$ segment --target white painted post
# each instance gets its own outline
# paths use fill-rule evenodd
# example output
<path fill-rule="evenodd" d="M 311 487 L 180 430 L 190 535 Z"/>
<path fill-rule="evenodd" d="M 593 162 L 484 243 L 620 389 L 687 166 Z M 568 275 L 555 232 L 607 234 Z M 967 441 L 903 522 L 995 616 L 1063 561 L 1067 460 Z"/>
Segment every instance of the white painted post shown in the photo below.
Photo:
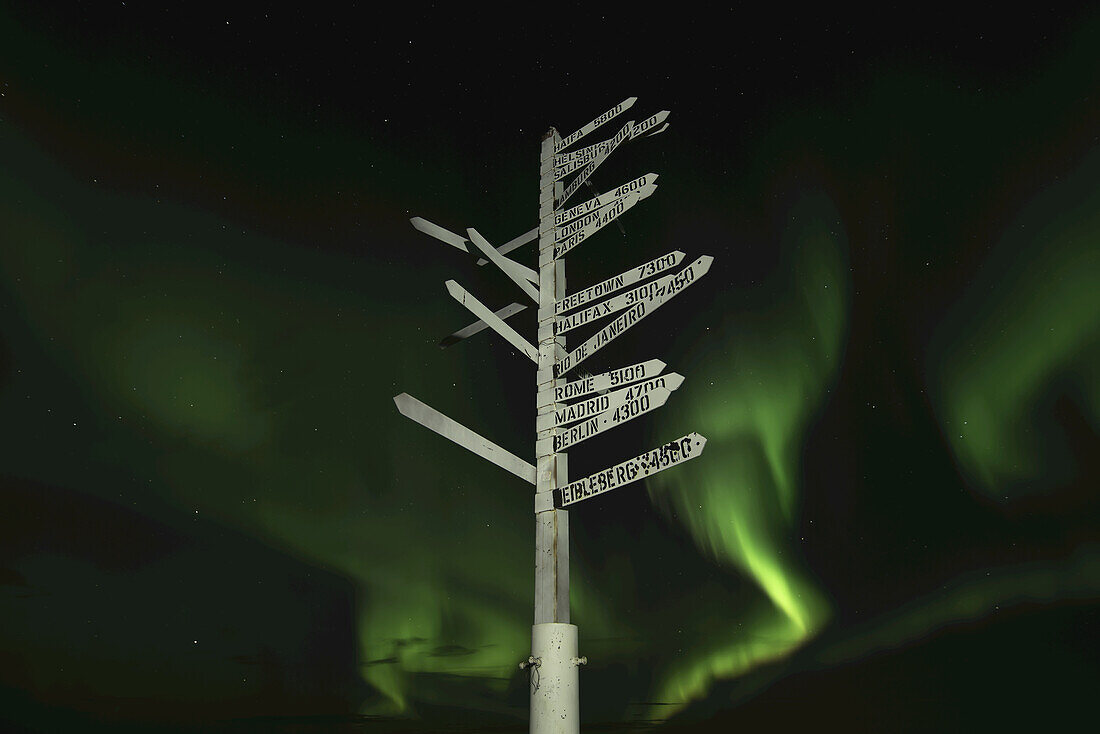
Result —
<path fill-rule="evenodd" d="M 568 483 L 566 455 L 548 451 L 536 455 L 536 484 L 535 505 L 536 535 L 534 624 L 532 628 L 532 665 L 530 669 L 530 733 L 535 734 L 579 734 L 579 700 L 577 642 L 577 627 L 569 623 L 569 543 L 568 512 L 553 507 L 553 490 Z M 544 394 L 555 385 L 554 366 L 559 348 L 564 348 L 564 337 L 555 337 L 554 301 L 565 296 L 565 262 L 554 258 L 555 227 L 554 220 L 555 199 L 562 187 L 554 181 L 554 151 L 561 137 L 553 127 L 542 140 L 540 162 L 539 257 L 540 315 L 538 325 L 538 364 L 536 394 Z M 557 428 L 536 432 L 536 446 L 544 446 Z M 559 404 L 547 402 L 536 406 L 538 415 L 550 414 Z"/>

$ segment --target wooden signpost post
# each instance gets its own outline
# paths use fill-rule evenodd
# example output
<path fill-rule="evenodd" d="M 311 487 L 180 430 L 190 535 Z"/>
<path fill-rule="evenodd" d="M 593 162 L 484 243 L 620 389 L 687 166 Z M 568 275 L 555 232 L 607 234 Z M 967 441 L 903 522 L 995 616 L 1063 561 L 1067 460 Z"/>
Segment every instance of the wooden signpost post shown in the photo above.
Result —
<path fill-rule="evenodd" d="M 479 319 L 442 340 L 441 347 L 459 342 L 489 328 L 536 364 L 534 466 L 405 393 L 394 397 L 399 412 L 535 486 L 535 590 L 531 656 L 519 666 L 530 671 L 530 731 L 539 734 L 579 732 L 578 667 L 588 660 L 577 655 L 578 632 L 569 615 L 568 506 L 637 481 L 701 455 L 707 440 L 694 432 L 575 482 L 568 482 L 566 449 L 661 407 L 685 379 L 677 373 L 662 374 L 666 364 L 657 358 L 568 382 L 565 374 L 706 274 L 714 258 L 704 255 L 677 271 L 686 254 L 675 250 L 572 294 L 566 293 L 564 255 L 656 191 L 657 174 L 645 174 L 567 209 L 566 202 L 624 142 L 665 131 L 668 111 L 661 111 L 637 124 L 627 120 L 611 138 L 568 152 L 568 148 L 632 107 L 637 99 L 631 96 L 563 139 L 553 128 L 541 140 L 539 226 L 496 248 L 472 227 L 463 236 L 417 216 L 410 220 L 416 229 L 463 251 L 482 255 L 478 265 L 494 264 L 539 308 L 536 343 L 529 342 L 504 321 L 526 307 L 516 302 L 493 311 L 452 279 L 445 283 L 448 293 Z M 564 334 L 614 314 L 618 315 L 569 352 Z M 539 245 L 535 270 L 504 255 L 536 239 Z"/>

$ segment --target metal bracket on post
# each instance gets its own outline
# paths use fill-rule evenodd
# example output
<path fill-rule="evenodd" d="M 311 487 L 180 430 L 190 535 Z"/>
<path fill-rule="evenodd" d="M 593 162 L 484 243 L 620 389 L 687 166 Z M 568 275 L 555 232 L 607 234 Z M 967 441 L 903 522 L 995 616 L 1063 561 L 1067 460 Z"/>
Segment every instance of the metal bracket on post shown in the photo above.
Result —
<path fill-rule="evenodd" d="M 538 670 L 541 666 L 541 659 L 534 656 L 530 656 L 527 660 L 520 663 L 519 670 L 530 670 L 529 675 L 531 690 L 532 696 L 538 691 L 540 684 L 539 672 Z"/>

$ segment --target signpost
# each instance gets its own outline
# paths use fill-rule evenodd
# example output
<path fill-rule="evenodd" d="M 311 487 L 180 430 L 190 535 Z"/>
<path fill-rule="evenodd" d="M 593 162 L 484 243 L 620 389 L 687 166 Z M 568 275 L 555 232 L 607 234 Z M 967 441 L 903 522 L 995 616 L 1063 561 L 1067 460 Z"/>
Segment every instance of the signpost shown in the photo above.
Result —
<path fill-rule="evenodd" d="M 639 191 L 618 199 L 608 205 L 581 217 L 560 227 L 555 245 L 555 258 L 559 259 L 572 249 L 615 219 L 643 198 L 643 192 Z"/>
<path fill-rule="evenodd" d="M 713 258 L 709 256 L 701 256 L 696 262 L 683 269 L 677 277 L 669 283 L 668 287 L 656 289 L 646 297 L 635 302 L 624 314 L 602 329 L 555 365 L 556 376 L 561 376 L 629 329 L 704 275 L 708 271 Z"/>
<path fill-rule="evenodd" d="M 600 153 L 607 149 L 609 141 L 603 141 L 569 153 L 555 155 L 556 179 L 560 179 Z M 667 127 L 667 123 L 654 132 L 653 128 L 662 123 L 669 115 L 669 111 L 661 111 L 633 127 L 629 139 L 633 139 L 647 133 L 651 136 L 659 134 Z M 559 171 L 564 168 L 570 168 L 563 174 Z"/>
<path fill-rule="evenodd" d="M 590 418 L 569 428 L 555 432 L 550 437 L 536 441 L 536 452 L 558 453 L 591 437 L 609 430 L 663 406 L 672 392 L 665 388 L 657 388 L 650 393 L 633 398 L 596 416 Z"/>
<path fill-rule="evenodd" d="M 448 293 L 519 350 L 538 363 L 538 351 L 513 329 L 464 289 L 455 280 L 448 280 L 445 284 Z"/>
<path fill-rule="evenodd" d="M 644 198 L 652 193 L 656 187 L 657 174 L 650 173 L 618 187 L 612 191 L 601 194 L 588 201 L 573 207 L 567 210 L 555 213 L 555 225 L 559 226 L 589 212 L 606 206 L 635 191 L 645 191 Z"/>
<path fill-rule="evenodd" d="M 404 415 L 461 446 L 511 472 L 522 479 L 535 485 L 535 467 L 477 434 L 406 393 L 402 393 L 394 398 L 398 410 Z"/>
<path fill-rule="evenodd" d="M 536 421 L 536 430 L 545 430 L 552 427 L 559 427 L 601 413 L 606 413 L 656 388 L 665 388 L 671 392 L 677 389 L 683 382 L 683 376 L 676 373 L 670 373 L 667 375 L 656 377 L 610 393 L 606 393 L 568 405 L 563 405 L 561 409 L 547 414 L 540 414 Z"/>
<path fill-rule="evenodd" d="M 596 392 L 601 392 L 615 386 L 623 385 L 660 374 L 666 365 L 660 360 L 652 359 L 647 361 L 596 375 L 591 375 L 572 382 L 560 384 L 547 391 L 540 391 L 537 395 L 536 406 L 541 407 L 549 403 L 572 399 Z"/>
<path fill-rule="evenodd" d="M 671 274 L 646 283 L 622 294 L 593 305 L 587 306 L 564 317 L 558 323 L 558 333 L 564 333 L 599 318 L 622 310 L 632 305 L 645 300 L 651 300 L 660 294 L 670 292 L 676 279 L 681 277 L 681 274 Z"/>
<path fill-rule="evenodd" d="M 466 238 L 420 217 L 414 217 L 409 220 L 414 228 L 437 239 L 465 252 L 469 252 Z M 497 249 L 500 254 L 504 255 L 521 246 L 536 239 L 538 235 L 537 227 L 514 238 Z M 489 261 L 481 257 L 477 262 L 480 267 Z"/>
<path fill-rule="evenodd" d="M 558 208 L 567 201 L 578 188 L 590 178 L 592 174 L 615 150 L 622 142 L 629 138 L 634 123 L 631 121 L 626 123 L 614 137 L 608 141 L 606 149 L 595 157 L 592 161 L 585 166 L 581 171 L 556 199 Z"/>
<path fill-rule="evenodd" d="M 656 188 L 655 186 L 649 186 L 619 197 L 613 198 L 596 208 L 592 209 L 576 218 L 562 223 L 557 223 L 556 242 L 562 242 L 570 236 L 605 217 L 614 218 L 634 205 L 641 199 L 651 195 Z"/>
<path fill-rule="evenodd" d="M 472 243 L 492 262 L 496 265 L 537 304 L 539 299 L 538 290 L 531 284 L 538 282 L 537 274 L 531 269 L 503 256 L 473 228 L 468 228 L 467 232 Z"/>
<path fill-rule="evenodd" d="M 625 100 L 563 139 L 557 137 L 556 131 L 554 131 L 555 139 L 553 152 L 558 152 L 565 149 L 606 122 L 632 106 L 636 101 L 637 97 L 630 97 Z"/>
<path fill-rule="evenodd" d="M 706 442 L 705 438 L 696 433 L 688 435 L 578 481 L 570 483 L 555 491 L 553 501 L 555 507 L 563 507 L 648 477 L 667 468 L 698 457 L 702 452 Z"/>
<path fill-rule="evenodd" d="M 473 323 L 443 338 L 440 342 L 440 347 L 443 348 L 459 342 L 489 327 L 483 320 L 478 320 Z M 513 315 L 525 309 L 527 307 L 517 303 L 513 303 L 508 306 L 502 308 L 493 313 L 503 320 L 509 318 Z"/>
<path fill-rule="evenodd" d="M 566 210 L 565 203 L 625 141 L 665 131 L 669 112 L 661 111 L 636 124 L 628 120 L 612 138 L 569 152 L 567 148 L 633 106 L 637 98 L 629 97 L 563 139 L 552 127 L 541 142 L 539 226 L 496 248 L 474 228 L 467 228 L 465 237 L 417 216 L 410 220 L 416 229 L 465 252 L 483 255 L 477 265 L 491 262 L 538 306 L 537 340 L 532 344 L 504 321 L 525 307 L 515 302 L 494 312 L 453 280 L 446 281 L 446 291 L 479 319 L 442 340 L 441 346 L 457 343 L 488 327 L 536 364 L 534 466 L 404 392 L 394 398 L 399 412 L 535 486 L 535 584 L 531 655 L 519 667 L 530 670 L 530 732 L 541 734 L 579 731 L 578 667 L 588 660 L 577 656 L 578 628 L 569 621 L 569 529 L 567 507 L 700 456 L 707 440 L 694 432 L 578 481 L 569 482 L 565 450 L 661 407 L 685 379 L 675 372 L 664 374 L 665 362 L 652 359 L 566 382 L 564 375 L 706 274 L 714 258 L 704 255 L 674 273 L 686 256 L 677 249 L 574 293 L 566 293 L 564 255 L 656 191 L 657 174 L 648 173 Z M 567 351 L 564 333 L 618 312 L 623 312 L 571 351 Z M 532 268 L 504 255 L 537 238 L 537 268 Z M 561 180 L 576 174 L 567 185 Z"/>

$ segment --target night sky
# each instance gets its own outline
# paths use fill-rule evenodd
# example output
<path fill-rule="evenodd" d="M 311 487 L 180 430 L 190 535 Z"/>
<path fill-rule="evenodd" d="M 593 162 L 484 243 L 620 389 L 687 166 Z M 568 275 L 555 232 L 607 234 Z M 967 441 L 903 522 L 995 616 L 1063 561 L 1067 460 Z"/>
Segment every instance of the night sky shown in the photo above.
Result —
<path fill-rule="evenodd" d="M 0 12 L 0 724 L 5 731 L 526 731 L 528 678 L 516 666 L 530 654 L 534 541 L 531 486 L 400 416 L 391 398 L 405 391 L 533 463 L 535 365 L 489 330 L 441 351 L 438 340 L 474 320 L 442 287 L 452 277 L 494 310 L 526 297 L 501 273 L 409 226 L 414 215 L 461 233 L 473 226 L 497 246 L 537 225 L 539 140 L 552 125 L 564 136 L 628 96 L 639 102 L 580 145 L 610 138 L 623 122 L 671 110 L 666 133 L 625 143 L 591 178 L 597 193 L 652 171 L 659 189 L 567 256 L 570 292 L 672 250 L 716 258 L 708 275 L 578 368 L 594 373 L 657 357 L 687 380 L 662 409 L 569 450 L 570 478 L 579 478 L 695 430 L 709 439 L 703 457 L 571 509 L 572 619 L 580 628 L 581 712 L 587 731 L 970 732 L 1046 728 L 1092 713 L 1100 676 L 1100 17 L 1094 9 L 946 12 L 881 8 L 870 14 L 776 6 L 695 13 L 673 4 L 605 12 L 597 4 L 530 10 L 299 7 L 250 11 L 191 3 L 3 4 Z M 508 321 L 534 342 L 534 307 Z M 535 267 L 534 245 L 511 254 Z M 570 348 L 598 329 L 570 332 Z"/>

